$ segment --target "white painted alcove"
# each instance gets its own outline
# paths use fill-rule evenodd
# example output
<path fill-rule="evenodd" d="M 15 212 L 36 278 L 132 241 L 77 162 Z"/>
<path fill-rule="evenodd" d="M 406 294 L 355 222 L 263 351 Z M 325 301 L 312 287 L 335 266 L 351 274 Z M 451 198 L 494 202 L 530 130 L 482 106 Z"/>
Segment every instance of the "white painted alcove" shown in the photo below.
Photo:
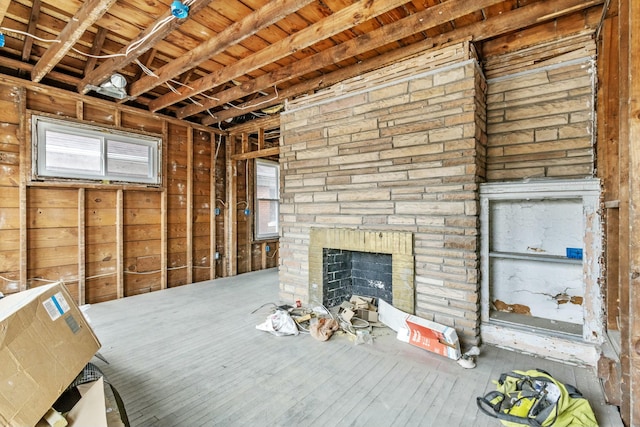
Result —
<path fill-rule="evenodd" d="M 603 296 L 599 287 L 600 267 L 599 260 L 602 254 L 601 223 L 599 214 L 600 182 L 596 179 L 563 180 L 546 179 L 518 182 L 489 183 L 480 185 L 481 217 L 481 337 L 484 342 L 570 363 L 596 365 L 604 337 L 603 316 Z M 582 249 L 582 260 L 567 257 L 567 249 Z"/>

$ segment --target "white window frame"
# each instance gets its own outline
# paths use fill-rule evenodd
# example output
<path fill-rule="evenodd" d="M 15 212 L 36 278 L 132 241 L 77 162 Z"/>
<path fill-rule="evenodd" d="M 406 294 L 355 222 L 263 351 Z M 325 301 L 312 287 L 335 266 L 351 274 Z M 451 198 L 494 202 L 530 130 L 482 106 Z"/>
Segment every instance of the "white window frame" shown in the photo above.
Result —
<path fill-rule="evenodd" d="M 128 132 L 107 127 L 34 115 L 31 120 L 32 134 L 32 175 L 35 180 L 63 180 L 98 181 L 104 183 L 126 183 L 159 186 L 162 181 L 160 164 L 162 145 L 162 138 L 158 136 Z M 86 163 L 93 163 L 93 168 L 74 168 L 72 164 L 64 164 L 60 161 L 56 163 L 53 159 L 54 153 L 62 154 L 66 151 L 77 155 L 76 161 L 82 161 L 82 156 L 79 149 L 74 152 L 83 143 L 81 137 L 95 146 L 85 152 Z M 68 136 L 71 142 L 67 147 L 60 143 L 56 151 L 47 148 L 54 145 L 54 134 L 59 138 L 57 142 L 61 142 L 60 137 Z M 121 152 L 114 152 L 109 149 L 118 146 Z M 136 164 L 142 173 L 127 173 L 136 170 Z"/>
<path fill-rule="evenodd" d="M 256 214 L 254 224 L 255 222 L 255 240 L 264 240 L 279 237 L 279 212 L 280 190 L 280 174 L 279 163 L 277 162 L 261 159 L 256 159 L 255 164 L 255 212 Z M 257 169 L 261 166 L 273 168 L 275 172 L 276 195 L 273 197 L 269 197 L 259 196 L 260 182 L 260 176 Z M 260 219 L 263 214 L 260 208 L 260 200 L 266 200 L 272 202 L 276 201 L 277 211 L 275 217 L 276 222 L 275 226 L 276 230 L 275 232 L 266 232 L 261 229 L 261 224 Z"/>

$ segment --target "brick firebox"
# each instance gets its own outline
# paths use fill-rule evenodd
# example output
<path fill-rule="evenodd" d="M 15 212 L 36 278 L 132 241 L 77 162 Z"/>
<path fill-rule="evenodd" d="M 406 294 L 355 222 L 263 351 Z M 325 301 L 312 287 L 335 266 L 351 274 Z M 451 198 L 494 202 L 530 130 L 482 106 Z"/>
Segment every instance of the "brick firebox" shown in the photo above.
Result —
<path fill-rule="evenodd" d="M 409 313 L 414 313 L 414 273 L 413 238 L 412 233 L 400 232 L 370 231 L 340 229 L 312 228 L 310 234 L 309 257 L 309 293 L 310 301 L 323 302 L 323 249 L 327 248 L 361 252 L 390 254 L 392 258 L 392 300 L 395 307 Z"/>

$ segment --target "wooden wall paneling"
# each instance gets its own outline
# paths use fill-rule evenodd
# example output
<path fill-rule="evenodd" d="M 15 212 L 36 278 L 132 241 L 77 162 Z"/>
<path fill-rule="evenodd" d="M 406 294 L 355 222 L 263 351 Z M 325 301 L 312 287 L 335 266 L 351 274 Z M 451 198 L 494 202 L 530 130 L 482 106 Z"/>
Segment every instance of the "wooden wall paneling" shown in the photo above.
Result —
<path fill-rule="evenodd" d="M 620 316 L 621 342 L 621 387 L 622 403 L 620 409 L 622 419 L 627 425 L 631 425 L 631 385 L 630 337 L 630 271 L 631 266 L 630 259 L 630 196 L 629 180 L 630 176 L 630 156 L 629 113 L 628 105 L 629 97 L 629 79 L 630 73 L 629 62 L 630 42 L 629 38 L 630 6 L 630 0 L 619 0 L 619 26 L 618 30 L 619 46 L 619 67 L 618 75 L 622 77 L 619 81 L 619 100 L 620 104 L 619 129 L 619 168 L 620 180 L 619 195 L 620 203 L 619 207 L 620 241 L 619 250 Z"/>
<path fill-rule="evenodd" d="M 237 189 L 238 185 L 237 180 L 237 162 L 231 159 L 234 154 L 237 136 L 233 135 L 228 135 L 225 146 L 226 170 L 226 208 L 225 223 L 226 237 L 224 255 L 226 261 L 228 277 L 237 275 L 237 231 L 238 227 L 237 218 Z"/>
<path fill-rule="evenodd" d="M 50 187 L 29 187 L 27 197 L 27 231 L 29 238 L 28 259 L 27 264 L 29 281 L 35 286 L 40 285 L 44 282 L 59 280 L 76 283 L 78 271 L 78 245 L 77 241 L 78 217 L 78 198 L 77 189 L 65 189 Z M 76 301 L 78 300 L 77 287 L 69 287 L 69 292 Z M 62 237 L 67 235 L 69 229 L 73 230 L 74 240 L 66 240 Z"/>
<path fill-rule="evenodd" d="M 121 189 L 116 190 L 116 222 L 115 220 L 116 228 L 116 278 L 117 298 L 119 299 L 125 297 L 124 286 L 124 197 L 122 188 Z"/>
<path fill-rule="evenodd" d="M 188 215 L 189 195 L 189 174 L 188 169 L 191 155 L 187 150 L 188 144 L 188 127 L 170 124 L 168 128 L 167 148 L 168 152 L 167 189 L 167 213 L 168 235 L 167 247 L 168 263 L 168 287 L 178 286 L 186 284 L 190 267 L 187 260 L 189 248 L 187 244 L 189 234 L 187 229 L 190 219 Z"/>
<path fill-rule="evenodd" d="M 214 215 L 211 198 L 211 181 L 212 177 L 211 172 L 212 147 L 211 134 L 194 129 L 193 158 L 193 244 L 192 252 L 193 256 L 193 281 L 198 282 L 212 279 L 211 266 L 213 258 L 211 256 L 211 216 Z"/>
<path fill-rule="evenodd" d="M 629 162 L 630 188 L 629 194 L 630 218 L 630 230 L 629 235 L 635 238 L 640 234 L 640 161 L 640 122 L 640 53 L 637 48 L 640 44 L 640 4 L 636 1 L 629 1 L 629 45 L 628 55 L 629 53 L 628 121 L 629 133 L 628 138 L 630 150 Z M 630 267 L 631 280 L 629 288 L 629 352 L 630 364 L 629 401 L 631 406 L 630 425 L 635 426 L 640 426 L 640 268 L 640 247 L 635 241 L 630 246 Z"/>
<path fill-rule="evenodd" d="M 76 98 L 71 96 L 71 94 L 51 91 L 45 91 L 29 90 L 27 93 L 27 108 L 31 110 L 53 114 L 63 117 L 76 117 L 77 108 L 76 107 Z"/>
<path fill-rule="evenodd" d="M 87 303 L 96 303 L 117 298 L 117 268 L 116 261 L 117 235 L 116 218 L 117 198 L 115 189 L 94 188 L 85 190 L 85 234 L 84 238 L 85 264 L 85 298 Z"/>
<path fill-rule="evenodd" d="M 187 129 L 187 167 L 186 200 L 186 226 L 187 230 L 186 237 L 186 247 L 187 251 L 186 255 L 187 273 L 186 280 L 188 284 L 193 282 L 193 229 L 193 200 L 194 196 L 193 191 L 193 159 L 194 155 L 193 144 L 193 128 L 189 127 Z"/>
<path fill-rule="evenodd" d="M 78 304 L 82 305 L 86 303 L 86 291 L 85 287 L 86 285 L 85 281 L 86 277 L 86 247 L 85 243 L 86 221 L 85 217 L 86 213 L 85 206 L 86 205 L 85 198 L 85 188 L 80 188 L 77 190 L 78 194 L 78 236 L 77 240 L 78 252 L 78 276 L 77 280 L 78 294 Z"/>
<path fill-rule="evenodd" d="M 161 227 L 160 223 L 161 201 L 161 193 L 157 191 L 137 190 L 124 191 L 124 260 L 125 282 L 125 294 L 130 295 L 155 291 L 160 289 L 160 278 L 162 274 L 161 263 Z"/>

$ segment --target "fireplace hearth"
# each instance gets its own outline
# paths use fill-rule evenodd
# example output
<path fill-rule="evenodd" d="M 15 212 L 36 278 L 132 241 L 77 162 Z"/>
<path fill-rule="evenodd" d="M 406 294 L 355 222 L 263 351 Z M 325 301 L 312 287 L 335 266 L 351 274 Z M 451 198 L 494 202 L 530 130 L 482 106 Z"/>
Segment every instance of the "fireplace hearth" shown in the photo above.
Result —
<path fill-rule="evenodd" d="M 415 276 L 412 233 L 402 232 L 312 228 L 310 233 L 309 256 L 309 301 L 313 304 L 322 304 L 328 307 L 336 306 L 354 294 L 372 296 L 379 298 L 408 313 L 415 313 Z"/>

